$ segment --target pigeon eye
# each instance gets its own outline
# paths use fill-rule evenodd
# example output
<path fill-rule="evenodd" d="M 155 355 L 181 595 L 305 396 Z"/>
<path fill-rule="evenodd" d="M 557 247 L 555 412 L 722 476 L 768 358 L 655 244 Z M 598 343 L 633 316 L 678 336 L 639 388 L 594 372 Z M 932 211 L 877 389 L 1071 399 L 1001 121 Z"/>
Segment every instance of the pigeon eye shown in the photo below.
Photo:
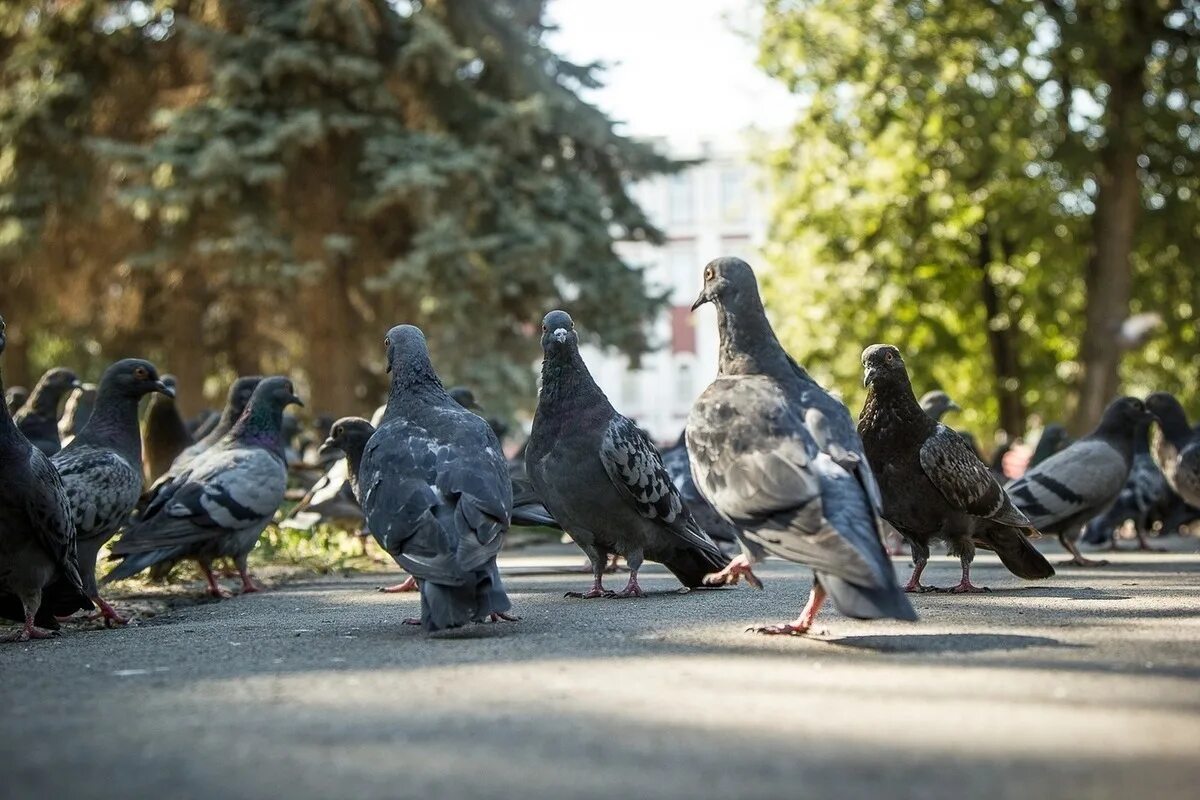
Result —
<path fill-rule="evenodd" d="M 142 380 L 146 379 L 149 375 L 147 370 L 142 367 L 137 367 L 134 371 L 134 375 L 136 379 Z"/>
<path fill-rule="evenodd" d="M 885 358 L 887 362 L 889 362 L 893 361 L 893 354 L 889 352 L 889 353 L 886 354 Z"/>
<path fill-rule="evenodd" d="M 542 324 L 541 328 L 543 332 L 546 332 L 547 330 L 547 326 L 544 324 Z"/>
<path fill-rule="evenodd" d="M 708 281 L 712 279 L 714 275 L 712 268 L 706 268 L 704 275 L 704 281 Z"/>

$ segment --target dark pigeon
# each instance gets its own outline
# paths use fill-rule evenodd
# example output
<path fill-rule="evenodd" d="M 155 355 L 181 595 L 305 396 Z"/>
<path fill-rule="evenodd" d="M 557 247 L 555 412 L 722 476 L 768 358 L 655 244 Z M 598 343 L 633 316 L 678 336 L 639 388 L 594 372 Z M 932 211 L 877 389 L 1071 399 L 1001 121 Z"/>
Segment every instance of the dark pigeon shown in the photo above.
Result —
<path fill-rule="evenodd" d="M 725 568 L 730 560 L 696 523 L 663 465 L 659 451 L 632 421 L 618 413 L 595 383 L 579 353 L 577 336 L 570 316 L 562 311 L 551 311 L 543 322 L 542 344 L 544 355 L 541 387 L 526 453 L 526 468 L 533 487 L 568 534 L 589 555 L 595 579 L 589 592 L 568 595 L 587 598 L 644 596 L 636 578 L 644 558 L 664 564 L 686 588 L 704 586 L 706 577 Z M 626 586 L 619 592 L 607 592 L 601 583 L 610 553 L 624 556 L 631 572 Z"/>
<path fill-rule="evenodd" d="M 54 368 L 45 373 L 36 385 L 23 407 L 16 412 L 14 419 L 18 428 L 32 444 L 48 456 L 52 456 L 61 449 L 59 426 L 59 409 L 65 396 L 82 385 L 73 371 L 63 368 Z"/>
<path fill-rule="evenodd" d="M 1184 410 L 1176 398 L 1167 392 L 1156 392 L 1147 397 L 1147 405 L 1158 418 L 1162 432 L 1154 451 L 1154 457 L 1171 489 L 1186 503 L 1194 507 L 1200 507 L 1200 429 L 1190 429 Z"/>
<path fill-rule="evenodd" d="M 91 383 L 84 383 L 68 396 L 63 413 L 58 425 L 59 435 L 63 446 L 67 446 L 89 421 L 94 410 L 98 389 L 98 385 Z"/>
<path fill-rule="evenodd" d="M 1029 461 L 1027 469 L 1031 469 L 1071 444 L 1071 439 L 1063 425 L 1052 423 L 1045 426 Z"/>
<path fill-rule="evenodd" d="M 1039 535 L 1027 518 L 1013 504 L 992 473 L 957 432 L 934 420 L 915 398 L 901 353 L 892 345 L 876 344 L 865 349 L 862 356 L 867 397 L 857 427 L 883 496 L 883 516 L 908 541 L 912 549 L 914 569 L 905 591 L 916 592 L 928 590 L 919 580 L 929 558 L 930 540 L 947 541 L 951 555 L 958 554 L 962 568 L 961 582 L 948 590 L 953 593 L 987 591 L 970 582 L 970 568 L 977 546 L 994 551 L 1013 574 L 1026 579 L 1050 578 L 1055 570 L 1026 537 Z"/>
<path fill-rule="evenodd" d="M 173 397 L 157 393 L 151 398 L 145 416 L 142 433 L 144 461 L 147 481 L 151 483 L 168 471 L 175 460 L 185 449 L 194 443 L 179 412 Z M 165 375 L 162 380 L 173 392 L 177 390 L 177 382 L 173 375 Z"/>
<path fill-rule="evenodd" d="M 849 617 L 872 619 L 886 617 L 913 621 L 917 616 L 898 583 L 880 537 L 880 495 L 850 413 L 782 349 L 765 314 L 752 268 L 737 258 L 722 258 L 709 263 L 704 270 L 704 287 L 692 309 L 709 302 L 716 304 L 720 337 L 718 376 L 693 406 L 687 427 L 687 443 L 695 482 L 709 502 L 739 530 L 744 553 L 729 568 L 736 571 L 768 553 L 814 568 L 814 586 L 805 609 L 793 623 L 758 628 L 767 634 L 802 634 L 808 631 L 827 595 Z"/>
<path fill-rule="evenodd" d="M 1099 566 L 1108 562 L 1087 559 L 1080 553 L 1077 543 L 1083 525 L 1114 502 L 1127 480 L 1133 463 L 1135 431 L 1139 423 L 1150 419 L 1151 415 L 1142 400 L 1125 396 L 1108 405 L 1099 425 L 1094 431 L 1043 461 L 1006 487 L 1015 504 L 1039 531 L 1058 534 L 1062 546 L 1072 555 L 1072 560 L 1065 563 L 1081 566 Z"/>
<path fill-rule="evenodd" d="M 686 447 L 686 432 L 681 432 L 677 442 L 672 446 L 662 451 L 663 464 L 686 506 L 698 524 L 718 545 L 727 554 L 739 550 L 736 528 L 717 512 L 699 491 L 692 476 L 691 466 Z"/>
<path fill-rule="evenodd" d="M 922 395 L 918 402 L 921 410 L 936 422 L 940 422 L 947 412 L 961 410 L 959 406 L 942 390 L 932 390 Z"/>
<path fill-rule="evenodd" d="M 186 470 L 191 462 L 223 439 L 230 431 L 243 414 L 253 393 L 261 380 L 262 376 L 244 376 L 235 380 L 228 391 L 227 401 L 222 413 L 217 422 L 209 432 L 181 452 L 172 463 L 169 469 L 154 482 L 139 501 L 138 508 L 139 513 L 153 501 L 160 489 Z"/>
<path fill-rule="evenodd" d="M 153 363 L 138 359 L 125 359 L 111 365 L 102 377 L 93 414 L 85 428 L 51 460 L 61 475 L 70 501 L 77 533 L 79 568 L 84 587 L 90 598 L 99 608 L 106 624 L 127 622 L 100 596 L 95 577 L 95 566 L 99 550 L 126 522 L 143 489 L 142 453 L 138 420 L 138 405 L 141 398 L 151 392 L 172 393 L 161 380 Z"/>
<path fill-rule="evenodd" d="M 0 410 L 0 472 L 5 477 L 0 483 L 0 616 L 23 623 L 22 627 L 5 641 L 26 641 L 54 636 L 58 626 L 56 615 L 64 616 L 93 607 L 83 589 L 77 563 L 75 530 L 68 499 L 62 481 L 45 454 L 19 432 L 6 404 Z M 6 325 L 0 316 L 0 355 L 6 347 Z"/>
<path fill-rule="evenodd" d="M 1135 431 L 1133 463 L 1128 477 L 1116 500 L 1110 508 L 1093 518 L 1086 526 L 1082 540 L 1090 544 L 1099 545 L 1108 544 L 1111 549 L 1118 550 L 1116 531 L 1128 521 L 1132 522 L 1137 536 L 1139 549 L 1147 551 L 1162 550 L 1151 545 L 1147 539 L 1157 513 L 1168 500 L 1171 491 L 1166 479 L 1152 457 L 1149 444 L 1149 430 L 1151 421 L 1147 419 L 1138 424 Z M 1154 412 L 1148 401 L 1147 406 Z"/>
<path fill-rule="evenodd" d="M 4 395 L 5 404 L 10 414 L 15 414 L 24 404 L 29 396 L 29 391 L 26 387 L 20 386 L 16 386 L 8 388 Z"/>
<path fill-rule="evenodd" d="M 193 558 L 206 576 L 211 594 L 218 597 L 229 596 L 217 583 L 210 567 L 214 558 L 232 558 L 241 577 L 243 594 L 258 591 L 247 569 L 247 557 L 282 503 L 288 480 L 281 429 L 284 407 L 300 403 L 290 379 L 276 376 L 260 381 L 244 412 L 227 435 L 163 486 L 150 504 L 112 549 L 112 558 L 122 562 L 105 576 L 104 583 L 128 577 L 156 564 Z"/>
<path fill-rule="evenodd" d="M 206 437 L 213 431 L 220 422 L 222 417 L 221 413 L 211 409 L 204 409 L 195 416 L 187 421 L 187 426 L 192 439 L 197 442 Z"/>
<path fill-rule="evenodd" d="M 421 599 L 421 625 L 430 632 L 460 627 L 472 621 L 515 619 L 507 614 L 512 606 L 503 588 L 496 561 L 512 516 L 512 488 L 500 443 L 486 422 L 454 401 L 445 390 L 430 361 L 424 334 L 416 327 L 401 324 L 387 332 L 386 345 L 391 384 L 386 410 L 364 453 L 360 470 L 360 497 L 370 533 L 395 561 L 418 580 Z"/>

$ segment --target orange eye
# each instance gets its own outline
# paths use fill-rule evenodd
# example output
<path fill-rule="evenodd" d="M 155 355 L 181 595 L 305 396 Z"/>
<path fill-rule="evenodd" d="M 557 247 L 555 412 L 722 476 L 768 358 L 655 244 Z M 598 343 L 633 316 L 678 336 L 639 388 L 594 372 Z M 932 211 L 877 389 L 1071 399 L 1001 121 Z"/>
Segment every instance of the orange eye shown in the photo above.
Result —
<path fill-rule="evenodd" d="M 137 367 L 134 372 L 135 377 L 138 379 L 146 379 L 149 374 L 145 368 L 141 367 Z"/>

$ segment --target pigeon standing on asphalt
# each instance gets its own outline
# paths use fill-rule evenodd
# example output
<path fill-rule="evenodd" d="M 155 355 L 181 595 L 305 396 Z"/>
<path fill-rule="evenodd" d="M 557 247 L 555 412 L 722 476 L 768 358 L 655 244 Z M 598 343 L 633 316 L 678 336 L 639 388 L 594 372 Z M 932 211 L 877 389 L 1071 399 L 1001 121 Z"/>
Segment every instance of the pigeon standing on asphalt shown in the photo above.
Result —
<path fill-rule="evenodd" d="M 16 412 L 14 419 L 18 428 L 30 442 L 49 457 L 61 450 L 59 427 L 59 410 L 63 397 L 82 385 L 73 371 L 63 368 L 54 368 L 45 373 L 35 386 L 23 407 Z"/>
<path fill-rule="evenodd" d="M 1190 428 L 1183 408 L 1174 396 L 1165 392 L 1156 392 L 1148 397 L 1147 403 L 1151 411 L 1159 419 L 1162 435 L 1155 448 L 1154 457 L 1171 489 L 1176 492 L 1185 503 L 1200 508 L 1200 429 L 1194 430 Z"/>
<path fill-rule="evenodd" d="M 363 455 L 359 475 L 359 493 L 370 533 L 395 561 L 418 580 L 421 599 L 421 625 L 430 632 L 459 627 L 473 621 L 516 620 L 507 614 L 511 607 L 495 563 L 512 515 L 512 486 L 498 438 L 483 419 L 462 407 L 448 395 L 432 366 L 423 332 L 408 324 L 392 328 L 386 336 L 387 359 L 391 382 L 386 410 Z"/>
<path fill-rule="evenodd" d="M 857 426 L 865 451 L 882 493 L 884 518 L 899 531 L 912 547 L 914 570 L 904 591 L 917 592 L 929 590 L 919 580 L 928 560 L 930 540 L 946 540 L 951 553 L 959 556 L 963 573 L 959 584 L 947 590 L 956 593 L 987 591 L 970 583 L 970 568 L 977 546 L 994 551 L 1009 570 L 1025 580 L 1051 577 L 1055 570 L 1026 537 L 1039 535 L 1030 522 L 1015 506 L 992 473 L 958 433 L 931 418 L 915 398 L 901 353 L 892 345 L 876 344 L 865 349 L 862 358 L 867 398 Z"/>
<path fill-rule="evenodd" d="M 810 377 L 782 348 L 767 318 L 752 269 L 738 258 L 721 258 L 704 267 L 704 286 L 692 309 L 711 302 L 717 307 L 720 340 L 718 376 L 693 405 L 687 428 L 687 445 L 697 486 L 712 505 L 738 529 L 744 552 L 724 572 L 739 571 L 767 552 L 814 568 L 814 583 L 808 602 L 800 617 L 790 623 L 757 628 L 766 634 L 803 634 L 810 629 L 827 595 L 842 612 L 854 618 L 915 620 L 915 612 L 899 585 L 880 538 L 879 493 L 849 411 Z"/>
<path fill-rule="evenodd" d="M 253 393 L 261 380 L 262 376 L 244 376 L 236 379 L 229 389 L 226 404 L 221 415 L 211 430 L 181 452 L 172 463 L 169 469 L 160 476 L 149 488 L 138 504 L 139 513 L 152 502 L 160 489 L 184 471 L 192 461 L 224 438 L 243 414 Z"/>
<path fill-rule="evenodd" d="M 169 469 L 176 458 L 188 447 L 194 443 L 179 412 L 174 398 L 166 395 L 156 394 L 150 400 L 145 417 L 142 434 L 144 456 L 147 482 L 152 483 Z M 177 390 L 177 381 L 173 375 L 165 375 L 162 380 L 173 392 Z"/>
<path fill-rule="evenodd" d="M 705 585 L 706 577 L 725 568 L 730 560 L 694 520 L 664 466 L 660 454 L 641 429 L 616 411 L 595 383 L 578 350 L 578 340 L 572 319 L 564 311 L 552 311 L 544 318 L 542 382 L 526 453 L 526 470 L 536 492 L 572 539 L 586 552 L 592 564 L 594 583 L 588 592 L 568 595 L 583 598 L 645 596 L 636 578 L 644 558 L 664 564 L 688 589 Z M 631 572 L 626 586 L 619 592 L 607 592 L 601 583 L 610 553 L 624 556 Z"/>
<path fill-rule="evenodd" d="M 1105 411 L 1099 425 L 1094 431 L 1026 471 L 1022 477 L 1010 483 L 1006 488 L 1014 503 L 1040 532 L 1058 534 L 1060 542 L 1073 558 L 1067 563 L 1081 566 L 1102 566 L 1108 562 L 1087 559 L 1080 553 L 1077 543 L 1083 525 L 1114 502 L 1125 484 L 1132 466 L 1134 451 L 1134 435 L 1138 424 L 1153 418 L 1142 401 L 1133 397 L 1123 397 L 1112 402 Z"/>
<path fill-rule="evenodd" d="M 662 451 L 663 464 L 685 504 L 701 528 L 727 553 L 739 549 L 736 528 L 717 512 L 699 491 L 692 476 L 691 466 L 686 447 L 686 431 L 681 433 L 675 445 Z"/>
<path fill-rule="evenodd" d="M 98 551 L 126 522 L 143 489 L 142 453 L 138 417 L 138 404 L 142 397 L 153 392 L 172 394 L 171 390 L 161 381 L 153 364 L 140 359 L 125 359 L 111 365 L 102 377 L 93 414 L 87 424 L 74 440 L 51 459 L 61 475 L 73 512 L 77 535 L 79 568 L 84 587 L 107 624 L 127 622 L 100 596 L 95 577 L 95 567 Z"/>
<path fill-rule="evenodd" d="M 68 396 L 62 417 L 59 421 L 58 428 L 62 446 L 67 446 L 89 421 L 94 410 L 98 389 L 98 385 L 91 383 L 84 383 Z"/>
<path fill-rule="evenodd" d="M 0 472 L 4 477 L 0 484 L 0 616 L 23 623 L 22 628 L 6 640 L 23 641 L 52 637 L 58 626 L 55 616 L 93 608 L 83 588 L 77 565 L 75 529 L 68 500 L 61 479 L 45 454 L 19 432 L 8 409 L 5 405 L 0 411 Z M 6 347 L 6 325 L 0 316 L 0 355 Z"/>
<path fill-rule="evenodd" d="M 1166 479 L 1152 457 L 1149 444 L 1149 430 L 1151 420 L 1147 419 L 1138 424 L 1135 431 L 1133 463 L 1128 477 L 1116 500 L 1110 508 L 1095 517 L 1087 524 L 1082 540 L 1088 544 L 1101 545 L 1106 544 L 1113 550 L 1118 549 L 1116 531 L 1127 521 L 1132 521 L 1138 541 L 1139 549 L 1146 551 L 1162 550 L 1151 545 L 1146 537 L 1151 527 L 1154 516 L 1167 500 L 1170 492 Z M 1157 410 L 1151 404 L 1152 394 L 1146 404 L 1153 414 Z"/>
<path fill-rule="evenodd" d="M 16 386 L 8 388 L 4 395 L 5 404 L 10 414 L 14 414 L 22 407 L 29 397 L 29 391 L 26 387 L 20 386 Z"/>
<path fill-rule="evenodd" d="M 104 582 L 126 578 L 156 564 L 194 558 L 206 576 L 211 594 L 218 597 L 230 596 L 217 583 L 210 566 L 214 558 L 231 558 L 237 566 L 244 594 L 260 590 L 248 572 L 247 557 L 283 501 L 288 480 L 281 429 L 284 407 L 301 403 L 289 378 L 276 376 L 260 381 L 244 412 L 224 438 L 196 459 L 181 473 L 164 485 L 150 504 L 112 549 L 112 558 L 123 561 L 105 576 Z"/>

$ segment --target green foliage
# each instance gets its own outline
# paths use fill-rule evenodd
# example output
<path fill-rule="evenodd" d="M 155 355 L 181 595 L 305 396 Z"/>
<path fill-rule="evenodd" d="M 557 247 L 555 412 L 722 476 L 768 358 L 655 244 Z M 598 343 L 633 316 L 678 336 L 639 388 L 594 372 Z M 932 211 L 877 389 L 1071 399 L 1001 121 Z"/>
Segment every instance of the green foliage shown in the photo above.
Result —
<path fill-rule="evenodd" d="M 1000 408 L 1005 392 L 1013 393 L 1013 409 L 1049 420 L 1065 419 L 1073 402 L 1087 297 L 1083 271 L 1095 242 L 1092 228 L 1099 154 L 1112 134 L 1104 126 L 1105 87 L 1100 70 L 1106 60 L 1149 59 L 1145 117 L 1127 121 L 1147 155 L 1142 169 L 1143 205 L 1133 256 L 1136 278 L 1131 311 L 1155 310 L 1167 318 L 1166 334 L 1124 360 L 1126 391 L 1172 388 L 1196 404 L 1198 361 L 1195 261 L 1200 207 L 1195 203 L 1200 88 L 1194 67 L 1200 49 L 1195 2 L 1178 14 L 1155 2 L 1144 24 L 1160 26 L 1135 41 L 1124 34 L 1138 14 L 1119 4 L 991 3 L 919 3 L 867 0 L 767 1 L 761 44 L 761 65 L 808 101 L 784 145 L 766 157 L 779 195 L 767 255 L 776 268 L 768 279 L 768 300 L 780 313 L 781 334 L 793 352 L 840 389 L 859 386 L 858 344 L 890 340 L 908 355 L 917 391 L 941 386 L 963 405 L 965 425 L 981 435 L 1006 422 L 1010 433 L 1021 433 L 1026 422 Z M 993 359 L 991 346 L 1002 340 L 1017 353 L 1016 369 L 1008 373 Z M 983 299 L 989 283 L 998 305 L 989 311 Z"/>

